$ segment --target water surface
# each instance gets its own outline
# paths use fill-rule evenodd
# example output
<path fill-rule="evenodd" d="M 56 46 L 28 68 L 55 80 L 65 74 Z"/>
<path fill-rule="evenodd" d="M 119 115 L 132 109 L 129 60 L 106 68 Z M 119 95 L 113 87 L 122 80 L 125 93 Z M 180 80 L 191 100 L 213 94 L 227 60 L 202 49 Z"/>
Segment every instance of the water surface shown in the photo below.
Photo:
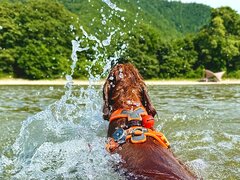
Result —
<path fill-rule="evenodd" d="M 88 94 L 82 94 L 81 87 L 76 87 L 70 98 L 61 104 L 61 98 L 65 91 L 64 87 L 60 86 L 0 86 L 0 151 L 1 155 L 0 168 L 0 177 L 5 178 L 15 178 L 19 179 L 34 178 L 56 178 L 109 179 L 124 179 L 110 167 L 110 164 L 118 161 L 118 157 L 109 157 L 105 151 L 104 146 L 107 127 L 107 123 L 102 120 L 101 115 L 101 94 L 100 87 L 93 88 Z M 158 120 L 156 124 L 157 129 L 163 132 L 171 143 L 174 154 L 180 159 L 196 173 L 206 179 L 240 179 L 240 85 L 215 85 L 171 85 L 149 86 L 149 90 L 151 98 L 158 112 Z"/>

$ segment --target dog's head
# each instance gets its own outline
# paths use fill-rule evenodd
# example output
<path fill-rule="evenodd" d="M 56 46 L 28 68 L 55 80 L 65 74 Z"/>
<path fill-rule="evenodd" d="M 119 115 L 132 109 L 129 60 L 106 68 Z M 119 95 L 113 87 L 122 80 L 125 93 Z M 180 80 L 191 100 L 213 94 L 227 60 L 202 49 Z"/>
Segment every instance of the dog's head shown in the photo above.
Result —
<path fill-rule="evenodd" d="M 112 68 L 106 81 L 110 83 L 111 87 L 109 88 L 115 89 L 119 86 L 123 87 L 125 86 L 129 87 L 129 85 L 134 85 L 141 86 L 145 85 L 143 81 L 143 79 L 138 70 L 132 64 L 128 63 L 124 64 L 118 64 L 116 65 Z"/>
<path fill-rule="evenodd" d="M 113 104 L 113 97 L 116 97 L 119 92 L 124 90 L 126 91 L 125 96 L 129 95 L 126 90 L 129 90 L 130 93 L 132 89 L 133 89 L 138 92 L 137 95 L 141 97 L 137 98 L 140 99 L 142 104 L 147 109 L 148 113 L 154 116 L 156 112 L 155 108 L 151 105 L 150 99 L 147 92 L 147 88 L 144 82 L 142 77 L 139 72 L 132 64 L 129 63 L 125 64 L 118 64 L 113 67 L 110 72 L 108 77 L 107 78 L 103 88 L 103 98 L 104 102 L 103 109 L 103 115 L 104 119 L 108 120 L 110 115 L 111 115 L 111 111 Z"/>

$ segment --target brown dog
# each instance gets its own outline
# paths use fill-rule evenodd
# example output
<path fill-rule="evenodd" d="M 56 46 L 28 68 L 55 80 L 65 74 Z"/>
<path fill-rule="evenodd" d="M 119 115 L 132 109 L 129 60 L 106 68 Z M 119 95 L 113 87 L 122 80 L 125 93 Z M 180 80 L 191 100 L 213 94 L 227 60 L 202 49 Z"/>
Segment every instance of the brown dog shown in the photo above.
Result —
<path fill-rule="evenodd" d="M 147 117 L 150 115 L 154 117 L 157 112 L 151 103 L 147 90 L 147 89 L 142 77 L 136 68 L 131 64 L 119 64 L 113 67 L 103 87 L 103 98 L 104 102 L 103 109 L 103 118 L 106 120 L 110 120 L 108 131 L 109 142 L 107 147 L 110 152 L 120 154 L 123 160 L 121 167 L 128 171 L 128 178 L 132 179 L 129 174 L 133 174 L 134 179 L 185 179 L 183 180 L 192 179 L 196 179 L 194 175 L 185 168 L 174 156 L 168 147 L 167 141 L 160 137 L 159 139 L 154 135 L 148 132 L 153 132 L 153 127 L 143 128 L 143 116 Z"/>

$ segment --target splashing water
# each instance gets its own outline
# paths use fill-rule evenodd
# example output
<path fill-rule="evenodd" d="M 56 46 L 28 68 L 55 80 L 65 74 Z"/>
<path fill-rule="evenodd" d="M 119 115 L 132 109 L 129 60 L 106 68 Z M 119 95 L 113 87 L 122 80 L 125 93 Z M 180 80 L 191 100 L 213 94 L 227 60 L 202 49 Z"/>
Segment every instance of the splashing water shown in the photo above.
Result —
<path fill-rule="evenodd" d="M 117 11 L 124 11 L 124 10 L 117 7 L 116 4 L 113 3 L 109 0 L 101 0 L 105 3 L 111 8 Z"/>
<path fill-rule="evenodd" d="M 66 78 L 65 93 L 60 100 L 48 106 L 44 111 L 40 112 L 24 121 L 19 134 L 14 144 L 10 147 L 6 149 L 0 158 L 0 178 L 12 177 L 18 179 L 69 179 L 73 178 L 78 179 L 121 179 L 120 174 L 114 171 L 113 165 L 119 163 L 120 159 L 117 155 L 110 155 L 106 152 L 105 147 L 107 123 L 103 122 L 101 110 L 102 99 L 100 94 L 101 90 L 95 87 L 94 83 L 100 80 L 109 70 L 112 64 L 116 64 L 118 59 L 127 48 L 127 44 L 123 44 L 120 49 L 116 50 L 110 57 L 106 58 L 107 50 L 107 46 L 110 46 L 115 35 L 119 33 L 121 37 L 123 34 L 119 28 L 115 28 L 102 40 L 95 35 L 90 34 L 81 26 L 79 27 L 83 35 L 72 40 L 72 51 L 71 60 L 72 58 L 71 72 Z M 86 67 L 89 74 L 89 87 L 77 89 L 74 85 L 73 77 L 78 59 L 78 53 L 90 50 L 94 50 L 93 60 L 91 64 Z M 125 11 L 109 0 L 101 0 L 113 11 L 123 12 Z M 94 75 L 92 69 L 99 62 L 102 66 L 102 73 Z M 109 22 L 106 16 L 102 16 L 105 24 Z M 125 17 L 117 15 L 120 19 L 125 21 Z M 70 26 L 72 30 L 76 27 Z M 84 42 L 87 46 L 83 47 Z M 91 46 L 88 44 L 95 44 Z"/>

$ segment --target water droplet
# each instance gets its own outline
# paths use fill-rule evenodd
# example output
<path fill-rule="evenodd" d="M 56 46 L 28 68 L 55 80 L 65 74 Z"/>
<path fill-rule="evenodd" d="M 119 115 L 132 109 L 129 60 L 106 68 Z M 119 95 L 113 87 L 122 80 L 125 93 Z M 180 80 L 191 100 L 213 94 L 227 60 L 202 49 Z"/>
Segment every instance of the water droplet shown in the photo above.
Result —
<path fill-rule="evenodd" d="M 119 78 L 123 79 L 122 78 L 124 77 L 123 73 L 120 72 L 119 74 Z"/>
<path fill-rule="evenodd" d="M 72 76 L 68 75 L 66 75 L 66 80 L 68 81 L 72 81 Z"/>
<path fill-rule="evenodd" d="M 102 0 L 102 2 L 106 3 L 110 8 L 116 11 L 121 11 L 119 12 L 127 11 L 122 9 L 121 9 L 116 6 L 117 5 L 113 3 L 109 0 Z"/>
<path fill-rule="evenodd" d="M 114 78 L 115 77 L 111 76 L 110 75 L 109 80 L 113 81 L 111 80 L 114 80 Z"/>

